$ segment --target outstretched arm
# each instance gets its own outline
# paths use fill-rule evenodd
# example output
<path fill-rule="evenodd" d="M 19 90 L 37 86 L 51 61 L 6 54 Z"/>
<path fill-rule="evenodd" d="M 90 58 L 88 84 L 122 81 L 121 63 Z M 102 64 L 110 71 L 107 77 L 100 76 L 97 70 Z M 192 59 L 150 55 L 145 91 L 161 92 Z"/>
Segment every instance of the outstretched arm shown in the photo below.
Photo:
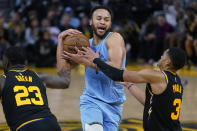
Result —
<path fill-rule="evenodd" d="M 147 83 L 151 84 L 151 86 L 153 93 L 157 94 L 161 94 L 166 88 L 167 83 L 166 82 L 164 74 L 160 71 L 158 71 L 150 69 L 146 69 L 138 71 L 120 70 L 109 65 L 104 62 L 98 58 L 95 58 L 93 61 L 101 71 L 113 80 L 116 81 L 122 81 L 136 83 Z"/>

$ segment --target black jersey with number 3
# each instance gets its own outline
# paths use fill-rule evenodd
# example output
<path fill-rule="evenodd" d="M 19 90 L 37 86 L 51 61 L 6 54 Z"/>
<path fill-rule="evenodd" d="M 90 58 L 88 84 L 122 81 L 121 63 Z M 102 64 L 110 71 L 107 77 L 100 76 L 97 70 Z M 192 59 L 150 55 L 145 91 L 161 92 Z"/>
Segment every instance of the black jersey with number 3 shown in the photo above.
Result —
<path fill-rule="evenodd" d="M 9 70 L 5 75 L 5 83 L 4 88 L 2 94 L 2 103 L 5 116 L 8 124 L 12 130 L 16 130 L 17 127 L 22 124 L 26 122 L 31 120 L 45 117 L 53 115 L 52 114 L 48 106 L 48 102 L 47 99 L 45 86 L 43 84 L 40 78 L 33 72 L 29 70 Z"/>
<path fill-rule="evenodd" d="M 161 94 L 160 95 L 156 95 L 152 92 L 150 84 L 147 84 L 146 91 L 146 98 L 144 111 L 143 122 L 143 126 L 145 131 L 182 131 L 179 119 L 181 103 L 182 100 L 183 88 L 181 81 L 178 75 L 174 73 L 166 71 L 162 73 L 164 74 L 166 78 L 167 86 L 166 90 Z"/>

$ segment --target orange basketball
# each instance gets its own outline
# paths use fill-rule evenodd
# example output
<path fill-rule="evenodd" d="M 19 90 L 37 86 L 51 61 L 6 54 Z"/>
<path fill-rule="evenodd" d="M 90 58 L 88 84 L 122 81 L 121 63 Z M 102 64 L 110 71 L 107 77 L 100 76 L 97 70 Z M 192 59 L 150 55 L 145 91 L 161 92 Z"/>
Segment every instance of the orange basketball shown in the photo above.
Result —
<path fill-rule="evenodd" d="M 66 51 L 70 53 L 75 54 L 77 53 L 75 49 L 74 50 L 75 45 L 78 49 L 82 50 L 82 47 L 90 47 L 89 39 L 83 34 L 81 33 L 77 34 L 75 34 L 71 36 L 67 36 L 64 40 L 63 43 L 63 47 L 64 51 Z"/>

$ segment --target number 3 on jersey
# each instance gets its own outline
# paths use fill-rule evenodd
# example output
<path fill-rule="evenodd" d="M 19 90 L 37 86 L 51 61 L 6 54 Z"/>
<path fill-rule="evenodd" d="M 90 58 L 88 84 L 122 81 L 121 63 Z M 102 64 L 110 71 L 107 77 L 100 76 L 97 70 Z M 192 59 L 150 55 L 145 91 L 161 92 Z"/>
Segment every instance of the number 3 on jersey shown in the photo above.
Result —
<path fill-rule="evenodd" d="M 173 120 L 177 120 L 179 117 L 180 110 L 181 104 L 181 99 L 175 99 L 173 102 L 173 106 L 176 106 L 176 113 L 174 112 L 171 113 L 171 119 Z"/>
<path fill-rule="evenodd" d="M 15 96 L 16 101 L 17 105 L 18 106 L 25 105 L 29 105 L 33 103 L 35 105 L 44 105 L 44 104 L 39 88 L 36 86 L 29 86 L 28 88 L 24 86 L 16 86 L 13 88 L 14 92 L 22 91 L 24 92 L 17 93 Z M 29 96 L 29 92 L 33 92 L 36 91 L 35 96 L 37 99 L 33 98 L 24 98 L 27 97 Z"/>

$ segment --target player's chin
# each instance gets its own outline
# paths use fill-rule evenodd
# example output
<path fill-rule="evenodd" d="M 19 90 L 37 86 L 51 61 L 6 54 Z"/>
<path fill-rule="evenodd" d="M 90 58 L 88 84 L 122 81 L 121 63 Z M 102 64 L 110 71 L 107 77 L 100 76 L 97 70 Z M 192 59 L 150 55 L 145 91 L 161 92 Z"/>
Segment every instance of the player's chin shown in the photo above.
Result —
<path fill-rule="evenodd" d="M 100 32 L 101 31 L 97 31 L 97 35 L 102 38 L 106 33 L 106 31 Z"/>

